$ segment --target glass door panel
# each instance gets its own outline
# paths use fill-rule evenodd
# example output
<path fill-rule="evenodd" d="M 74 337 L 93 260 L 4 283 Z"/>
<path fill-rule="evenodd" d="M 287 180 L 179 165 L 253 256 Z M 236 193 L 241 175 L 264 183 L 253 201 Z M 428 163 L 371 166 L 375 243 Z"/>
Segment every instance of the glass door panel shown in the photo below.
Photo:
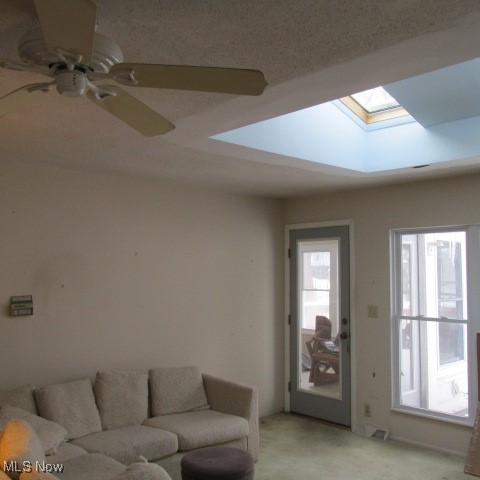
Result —
<path fill-rule="evenodd" d="M 298 285 L 299 293 L 298 316 L 301 320 L 298 324 L 299 331 L 298 336 L 300 344 L 298 350 L 300 354 L 298 359 L 301 370 L 300 389 L 316 395 L 322 395 L 335 398 L 341 398 L 340 381 L 340 365 L 338 299 L 339 290 L 338 285 L 338 263 L 339 239 L 320 239 L 298 241 L 298 254 L 301 260 L 298 264 L 298 278 L 303 279 Z"/>

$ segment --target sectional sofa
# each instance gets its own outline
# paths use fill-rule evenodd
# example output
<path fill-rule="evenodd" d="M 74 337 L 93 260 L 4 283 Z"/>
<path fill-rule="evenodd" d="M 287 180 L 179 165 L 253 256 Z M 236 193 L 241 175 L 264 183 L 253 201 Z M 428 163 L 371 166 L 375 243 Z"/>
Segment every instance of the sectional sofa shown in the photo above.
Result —
<path fill-rule="evenodd" d="M 195 367 L 154 368 L 147 372 L 111 371 L 98 372 L 92 385 L 90 378 L 37 388 L 26 386 L 0 392 L 0 432 L 4 431 L 0 444 L 0 469 L 8 470 L 6 460 L 13 458 L 9 450 L 12 443 L 4 440 L 11 437 L 12 424 L 21 422 L 24 428 L 30 428 L 41 443 L 40 459 L 55 477 L 66 480 L 108 480 L 112 478 L 135 478 L 125 474 L 140 467 L 137 462 L 139 457 L 164 469 L 173 480 L 180 480 L 180 460 L 186 452 L 211 445 L 235 446 L 251 453 L 256 461 L 258 457 L 259 441 L 258 410 L 258 391 L 256 387 L 240 384 L 202 373 Z M 19 478 L 18 472 L 5 471 L 10 478 Z M 63 472 L 58 471 L 58 466 L 63 467 Z M 27 478 L 27 472 L 20 477 Z"/>

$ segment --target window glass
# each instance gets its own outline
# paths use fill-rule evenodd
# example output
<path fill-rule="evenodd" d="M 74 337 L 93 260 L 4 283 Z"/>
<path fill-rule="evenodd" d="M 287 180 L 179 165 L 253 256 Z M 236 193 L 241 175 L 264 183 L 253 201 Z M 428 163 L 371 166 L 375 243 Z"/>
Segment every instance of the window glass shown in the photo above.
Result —
<path fill-rule="evenodd" d="M 411 316 L 420 315 L 433 318 L 445 317 L 451 319 L 461 319 L 466 318 L 467 294 L 464 287 L 466 280 L 466 237 L 465 232 L 456 232 L 424 233 L 414 235 L 410 234 L 401 236 L 401 268 L 402 314 Z"/>
<path fill-rule="evenodd" d="M 315 319 L 317 315 L 330 316 L 330 299 L 330 252 L 326 251 L 311 251 L 302 253 L 302 266 L 303 274 L 302 297 L 303 313 L 302 328 L 315 330 Z"/>
<path fill-rule="evenodd" d="M 403 319 L 400 323 L 400 346 L 401 404 L 403 405 L 464 418 L 468 418 L 468 367 L 462 342 L 461 356 L 454 356 L 460 352 L 454 349 L 459 337 L 463 339 L 466 335 L 466 326 L 448 323 L 439 323 L 434 321 L 412 320 Z M 447 369 L 442 364 L 442 356 L 450 360 Z M 439 348 L 443 343 L 443 349 Z"/>
<path fill-rule="evenodd" d="M 372 114 L 400 107 L 399 103 L 381 86 L 376 88 L 353 94 L 351 96 L 367 113 Z"/>
<path fill-rule="evenodd" d="M 319 240 L 303 242 L 299 245 L 299 252 L 301 260 L 301 272 L 299 272 L 299 276 L 302 280 L 299 293 L 301 300 L 301 324 L 303 329 L 308 330 L 315 330 L 316 317 L 320 315 L 328 318 L 335 323 L 338 315 L 337 309 L 338 309 L 337 299 L 338 291 L 338 240 L 328 239 L 330 240 Z"/>

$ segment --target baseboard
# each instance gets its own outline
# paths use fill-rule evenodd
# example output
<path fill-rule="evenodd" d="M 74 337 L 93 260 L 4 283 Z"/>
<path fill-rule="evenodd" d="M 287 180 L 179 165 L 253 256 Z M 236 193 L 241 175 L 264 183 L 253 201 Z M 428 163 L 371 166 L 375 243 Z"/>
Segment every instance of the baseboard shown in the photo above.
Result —
<path fill-rule="evenodd" d="M 374 427 L 366 425 L 360 424 L 356 424 L 353 429 L 353 432 L 360 435 L 368 437 L 372 437 L 381 438 L 380 436 L 376 436 L 375 431 L 386 432 L 386 435 L 381 439 L 396 441 L 410 445 L 444 453 L 456 456 L 462 458 L 466 459 L 466 452 L 462 451 L 458 451 L 424 443 L 406 438 L 390 434 L 389 430 L 382 427 Z"/>
<path fill-rule="evenodd" d="M 462 452 L 449 449 L 437 446 L 415 441 L 401 437 L 396 436 L 391 434 L 390 440 L 396 441 L 414 446 L 449 454 L 457 456 L 466 459 L 466 452 Z"/>

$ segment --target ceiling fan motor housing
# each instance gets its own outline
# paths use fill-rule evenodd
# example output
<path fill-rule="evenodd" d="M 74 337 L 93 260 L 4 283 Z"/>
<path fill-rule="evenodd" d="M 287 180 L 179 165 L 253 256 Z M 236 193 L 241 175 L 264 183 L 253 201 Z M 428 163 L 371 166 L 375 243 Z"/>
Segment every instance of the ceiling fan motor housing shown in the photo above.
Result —
<path fill-rule="evenodd" d="M 18 50 L 20 58 L 26 63 L 30 65 L 44 65 L 49 66 L 60 61 L 59 55 L 54 52 L 49 51 L 45 43 L 44 37 L 41 29 L 36 29 L 26 33 L 20 38 Z M 93 49 L 91 58 L 85 66 L 91 70 L 97 72 L 108 72 L 112 66 L 123 61 L 123 55 L 119 46 L 110 39 L 102 35 L 95 33 L 93 41 Z"/>
<path fill-rule="evenodd" d="M 61 94 L 68 97 L 77 97 L 82 96 L 86 93 L 87 89 L 87 79 L 85 73 L 77 69 L 71 70 L 62 70 L 57 72 L 55 77 L 56 81 L 57 91 Z"/>

